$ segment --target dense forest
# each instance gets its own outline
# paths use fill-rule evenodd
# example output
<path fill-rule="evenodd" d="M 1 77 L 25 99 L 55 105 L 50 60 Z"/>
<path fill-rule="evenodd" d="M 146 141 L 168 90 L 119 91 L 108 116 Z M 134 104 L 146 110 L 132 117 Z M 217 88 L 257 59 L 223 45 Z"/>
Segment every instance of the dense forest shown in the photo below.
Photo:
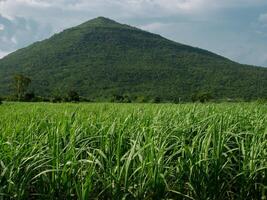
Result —
<path fill-rule="evenodd" d="M 203 98 L 219 100 L 230 100 L 235 99 L 250 100 L 267 98 L 267 68 L 242 65 L 208 51 L 174 42 L 157 35 L 126 25 L 121 24 L 109 19 L 100 17 L 57 34 L 48 39 L 17 51 L 0 60 L 0 96 L 10 96 L 18 92 L 14 87 L 14 77 L 18 74 L 30 78 L 31 82 L 24 93 L 50 98 L 52 96 L 61 97 L 67 94 L 78 95 L 93 101 L 105 101 L 109 100 L 120 101 L 189 101 Z"/>

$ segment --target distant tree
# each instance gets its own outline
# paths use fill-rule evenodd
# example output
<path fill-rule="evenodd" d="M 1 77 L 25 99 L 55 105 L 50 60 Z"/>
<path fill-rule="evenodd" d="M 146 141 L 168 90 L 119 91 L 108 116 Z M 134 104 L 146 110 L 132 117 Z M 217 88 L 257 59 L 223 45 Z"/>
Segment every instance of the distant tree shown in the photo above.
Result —
<path fill-rule="evenodd" d="M 35 97 L 35 93 L 33 92 L 28 92 L 30 93 L 25 93 L 24 98 L 25 101 L 34 101 Z"/>
<path fill-rule="evenodd" d="M 181 97 L 174 97 L 172 102 L 176 104 L 181 103 Z"/>
<path fill-rule="evenodd" d="M 198 94 L 193 94 L 191 97 L 192 102 L 197 102 L 198 100 Z"/>
<path fill-rule="evenodd" d="M 153 99 L 153 103 L 160 103 L 161 102 L 161 98 L 160 97 L 156 97 Z"/>
<path fill-rule="evenodd" d="M 0 96 L 0 106 L 2 103 L 2 98 Z"/>
<path fill-rule="evenodd" d="M 54 103 L 59 103 L 63 101 L 63 98 L 60 96 L 54 96 L 50 98 L 50 101 Z"/>
<path fill-rule="evenodd" d="M 146 103 L 147 102 L 147 98 L 145 96 L 139 95 L 141 96 L 137 96 L 135 100 L 135 102 L 140 103 Z"/>
<path fill-rule="evenodd" d="M 200 93 L 199 96 L 199 100 L 202 104 L 203 103 L 210 101 L 212 99 L 212 95 L 210 93 L 206 92 L 202 93 Z"/>
<path fill-rule="evenodd" d="M 16 92 L 16 96 L 19 101 L 21 101 L 25 94 L 31 82 L 31 79 L 23 75 L 19 74 L 18 74 L 14 76 L 14 87 Z"/>
<path fill-rule="evenodd" d="M 124 95 L 123 98 L 123 102 L 126 103 L 131 103 L 132 101 L 130 96 L 128 95 Z"/>
<path fill-rule="evenodd" d="M 112 101 L 114 102 L 121 103 L 124 101 L 124 97 L 122 95 L 118 95 L 117 94 L 113 95 L 113 97 Z"/>
<path fill-rule="evenodd" d="M 257 99 L 256 102 L 258 104 L 267 104 L 267 99 L 261 98 L 262 99 Z"/>
<path fill-rule="evenodd" d="M 78 93 L 79 92 L 73 91 L 75 90 L 70 90 L 67 95 L 67 100 L 71 102 L 79 102 L 80 101 L 80 97 Z"/>
<path fill-rule="evenodd" d="M 199 102 L 204 103 L 210 101 L 212 99 L 212 95 L 210 93 L 206 92 L 200 92 L 198 93 L 197 93 L 193 95 L 192 96 L 191 98 L 193 102 Z"/>
<path fill-rule="evenodd" d="M 54 89 L 51 94 L 50 101 L 51 102 L 55 103 L 59 103 L 63 101 L 64 99 L 62 95 L 62 93 L 60 89 L 58 88 L 54 88 Z"/>

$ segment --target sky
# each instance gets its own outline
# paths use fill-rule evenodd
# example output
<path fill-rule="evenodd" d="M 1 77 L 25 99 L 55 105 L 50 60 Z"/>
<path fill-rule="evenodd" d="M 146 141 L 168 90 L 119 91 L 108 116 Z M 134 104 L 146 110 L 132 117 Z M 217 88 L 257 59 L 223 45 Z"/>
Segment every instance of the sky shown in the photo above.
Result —
<path fill-rule="evenodd" d="M 267 0 L 0 0 L 0 58 L 18 49 L 51 36 L 65 29 L 79 24 L 99 16 L 110 18 L 122 23 L 132 25 L 151 32 L 159 34 L 169 39 L 182 43 L 201 48 L 206 49 L 241 63 L 267 67 Z"/>

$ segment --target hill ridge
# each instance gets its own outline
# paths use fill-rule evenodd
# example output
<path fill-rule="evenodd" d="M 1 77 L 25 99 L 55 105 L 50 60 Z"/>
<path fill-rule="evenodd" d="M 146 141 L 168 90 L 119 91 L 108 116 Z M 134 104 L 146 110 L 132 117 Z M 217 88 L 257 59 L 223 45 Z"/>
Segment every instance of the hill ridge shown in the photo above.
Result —
<path fill-rule="evenodd" d="M 12 75 L 21 73 L 32 78 L 32 85 L 30 89 L 39 95 L 49 96 L 59 90 L 63 93 L 71 89 L 78 91 L 82 95 L 97 100 L 111 99 L 115 95 L 141 96 L 148 99 L 160 98 L 167 101 L 178 99 L 188 100 L 195 94 L 201 92 L 210 92 L 216 99 L 227 98 L 239 98 L 248 99 L 267 98 L 267 69 L 240 64 L 206 50 L 178 43 L 167 39 L 161 36 L 126 25 L 104 17 L 99 17 L 59 33 L 46 40 L 39 42 L 17 51 L 0 60 L 0 95 L 13 94 L 8 85 L 12 82 Z"/>

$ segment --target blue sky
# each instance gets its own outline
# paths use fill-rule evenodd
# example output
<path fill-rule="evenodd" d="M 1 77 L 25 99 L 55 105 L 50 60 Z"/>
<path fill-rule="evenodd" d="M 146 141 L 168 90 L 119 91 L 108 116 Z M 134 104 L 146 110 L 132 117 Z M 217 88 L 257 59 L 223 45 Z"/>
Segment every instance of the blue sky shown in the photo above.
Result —
<path fill-rule="evenodd" d="M 267 66 L 267 0 L 0 0 L 0 58 L 11 52 L 48 37 L 67 28 L 71 27 L 98 16 L 103 16 L 156 33 L 178 42 L 206 49 L 241 63 L 264 66 Z"/>

